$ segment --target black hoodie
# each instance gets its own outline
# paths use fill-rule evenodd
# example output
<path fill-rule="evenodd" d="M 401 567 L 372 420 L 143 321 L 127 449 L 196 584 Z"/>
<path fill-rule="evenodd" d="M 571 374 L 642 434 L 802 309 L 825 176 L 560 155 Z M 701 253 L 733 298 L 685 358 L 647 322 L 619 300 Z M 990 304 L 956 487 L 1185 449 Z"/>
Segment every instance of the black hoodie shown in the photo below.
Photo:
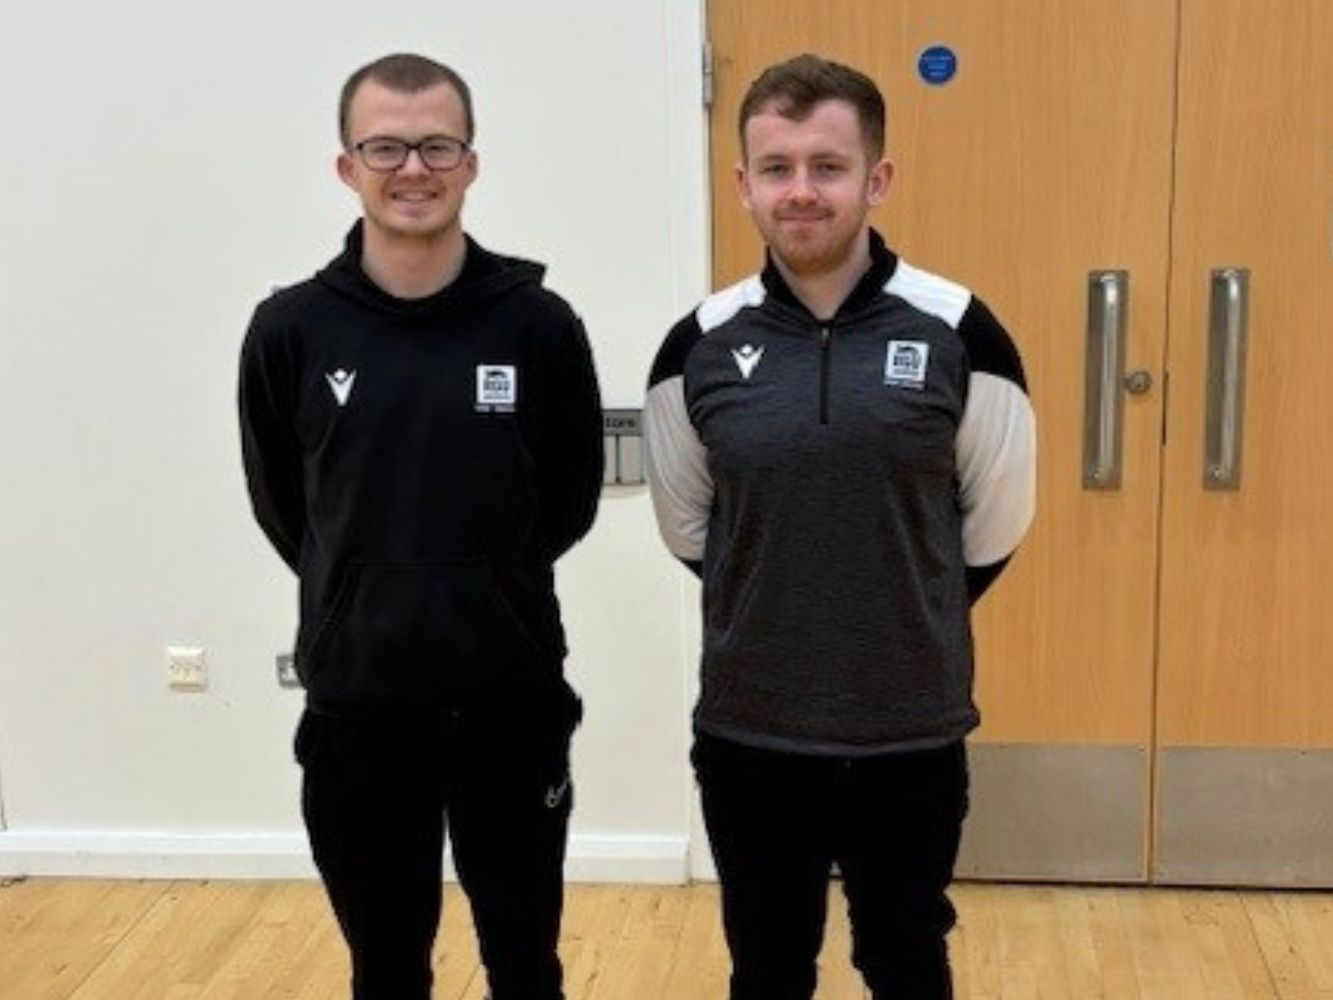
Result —
<path fill-rule="evenodd" d="M 245 470 L 256 518 L 279 553 L 301 578 L 297 665 L 312 709 L 336 714 L 466 704 L 560 685 L 565 646 L 553 581 L 553 562 L 589 529 L 596 511 L 603 466 L 600 402 L 590 349 L 581 323 L 566 302 L 541 286 L 543 266 L 487 252 L 469 238 L 463 271 L 445 290 L 421 300 L 398 300 L 372 283 L 361 269 L 362 224 L 349 233 L 344 252 L 313 279 L 275 294 L 256 309 L 242 350 L 239 401 Z"/>

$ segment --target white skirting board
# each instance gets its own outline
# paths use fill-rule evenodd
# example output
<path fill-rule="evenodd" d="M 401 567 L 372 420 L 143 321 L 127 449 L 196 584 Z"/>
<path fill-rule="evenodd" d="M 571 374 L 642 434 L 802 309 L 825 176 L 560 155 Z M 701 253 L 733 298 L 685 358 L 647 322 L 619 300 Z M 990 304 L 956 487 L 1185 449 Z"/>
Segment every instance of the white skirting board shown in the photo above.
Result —
<path fill-rule="evenodd" d="M 316 873 L 304 833 L 192 834 L 0 830 L 0 877 L 49 876 L 116 878 L 255 879 L 314 879 Z M 565 869 L 567 882 L 681 884 L 689 881 L 689 850 L 686 836 L 610 835 L 575 835 L 570 838 Z M 454 879 L 451 863 L 446 853 L 446 880 Z"/>

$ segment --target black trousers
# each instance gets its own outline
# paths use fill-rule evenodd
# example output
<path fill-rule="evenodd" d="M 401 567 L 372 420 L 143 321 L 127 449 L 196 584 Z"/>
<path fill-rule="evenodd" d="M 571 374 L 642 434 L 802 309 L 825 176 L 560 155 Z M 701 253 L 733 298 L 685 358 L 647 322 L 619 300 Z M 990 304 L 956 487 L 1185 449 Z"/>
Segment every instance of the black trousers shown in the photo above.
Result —
<path fill-rule="evenodd" d="M 756 749 L 699 734 L 693 752 L 705 822 L 721 883 L 724 929 L 732 960 L 731 1000 L 810 1000 L 815 990 L 832 864 L 839 865 L 851 920 L 854 962 L 876 1000 L 949 1000 L 953 995 L 945 937 L 957 919 L 947 895 L 967 806 L 967 757 L 962 742 L 937 750 L 856 758 L 806 756 Z"/>
<path fill-rule="evenodd" d="M 441 910 L 442 856 L 447 827 L 459 880 L 470 901 L 493 1000 L 563 1000 L 562 971 L 557 951 L 563 896 L 563 866 L 572 796 L 568 764 L 569 739 L 578 720 L 578 700 L 566 689 L 566 698 L 520 711 L 456 712 L 409 719 L 351 720 L 305 712 L 297 731 L 296 754 L 304 772 L 302 807 L 314 857 L 351 954 L 353 1000 L 430 1000 L 432 979 L 431 956 Z"/>

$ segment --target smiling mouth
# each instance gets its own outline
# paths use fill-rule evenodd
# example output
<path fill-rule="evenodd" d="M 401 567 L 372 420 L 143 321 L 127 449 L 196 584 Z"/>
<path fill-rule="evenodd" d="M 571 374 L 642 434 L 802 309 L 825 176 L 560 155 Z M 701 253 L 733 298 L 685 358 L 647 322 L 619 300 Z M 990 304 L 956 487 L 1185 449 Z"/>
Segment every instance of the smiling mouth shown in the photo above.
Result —
<path fill-rule="evenodd" d="M 408 191 L 406 192 L 397 192 L 391 195 L 391 200 L 416 204 L 425 203 L 435 199 L 435 193 L 426 191 Z"/>

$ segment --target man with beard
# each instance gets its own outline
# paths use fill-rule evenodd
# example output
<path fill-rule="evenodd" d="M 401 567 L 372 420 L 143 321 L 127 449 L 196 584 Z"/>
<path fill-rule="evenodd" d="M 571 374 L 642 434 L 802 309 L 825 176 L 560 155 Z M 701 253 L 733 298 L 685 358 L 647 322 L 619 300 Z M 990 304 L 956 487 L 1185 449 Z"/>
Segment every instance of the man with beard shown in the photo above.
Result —
<path fill-rule="evenodd" d="M 653 365 L 645 414 L 649 479 L 660 530 L 670 551 L 702 576 L 704 629 L 693 760 L 722 889 L 724 927 L 732 959 L 731 1000 L 811 1000 L 833 864 L 841 871 L 853 928 L 853 959 L 877 1000 L 944 1000 L 952 995 L 946 937 L 956 918 L 947 896 L 967 804 L 966 734 L 975 727 L 970 607 L 1003 568 L 1029 525 L 1034 507 L 1035 424 L 1017 350 L 991 311 L 965 288 L 907 264 L 868 223 L 868 212 L 888 194 L 893 166 L 884 158 L 885 104 L 874 82 L 854 69 L 809 55 L 769 68 L 751 86 L 741 106 L 740 195 L 768 249 L 763 272 L 710 297 L 671 330 Z"/>

